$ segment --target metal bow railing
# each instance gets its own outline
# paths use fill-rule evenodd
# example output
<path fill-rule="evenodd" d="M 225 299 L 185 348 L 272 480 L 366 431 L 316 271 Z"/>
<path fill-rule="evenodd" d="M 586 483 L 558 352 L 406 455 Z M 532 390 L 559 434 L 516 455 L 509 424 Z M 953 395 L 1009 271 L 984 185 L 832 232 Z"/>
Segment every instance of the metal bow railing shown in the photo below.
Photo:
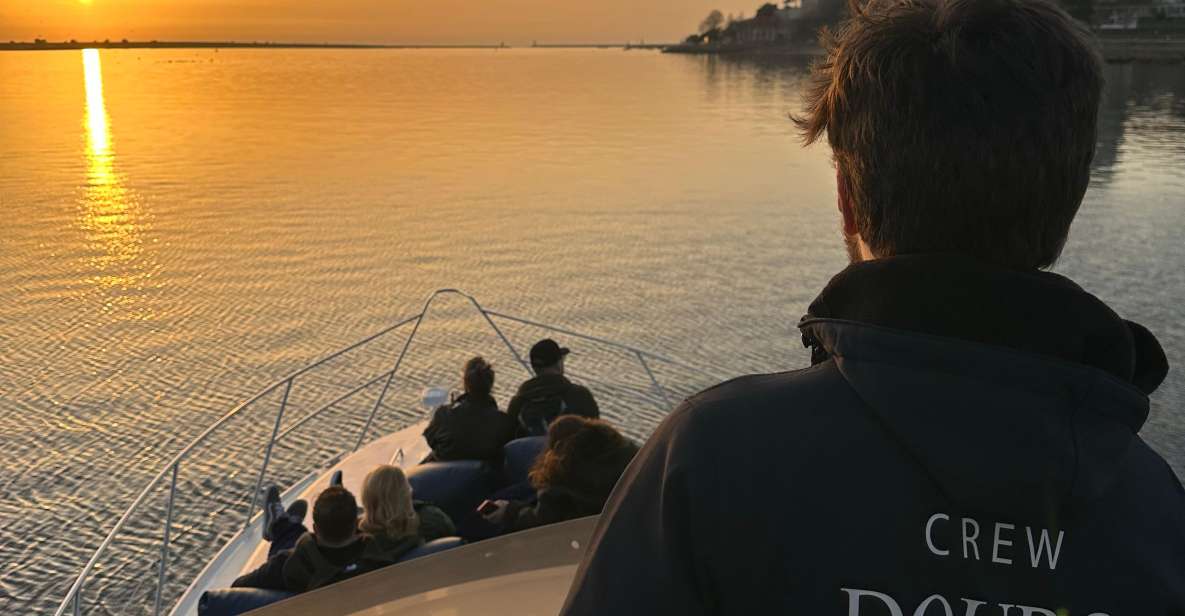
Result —
<path fill-rule="evenodd" d="M 219 418 L 179 452 L 147 483 L 112 527 L 72 583 L 56 611 L 55 616 L 84 613 L 84 590 L 97 565 L 134 515 L 141 510 L 149 496 L 164 482 L 168 481 L 168 496 L 165 504 L 152 613 L 159 616 L 165 604 L 164 590 L 169 571 L 170 552 L 179 473 L 193 452 L 248 408 L 269 396 L 282 391 L 279 407 L 275 415 L 243 520 L 243 528 L 247 528 L 255 515 L 257 499 L 266 477 L 276 444 L 315 418 L 380 382 L 383 386 L 350 450 L 355 452 L 366 442 L 385 399 L 392 389 L 414 339 L 435 301 L 441 296 L 454 295 L 467 300 L 503 343 L 517 362 L 530 374 L 529 366 L 495 321 L 503 321 L 533 327 L 612 348 L 632 356 L 638 363 L 666 409 L 672 407 L 672 396 L 656 377 L 651 364 L 655 362 L 684 369 L 701 376 L 708 376 L 705 372 L 677 361 L 613 341 L 486 309 L 473 296 L 456 289 L 440 289 L 431 293 L 418 313 L 316 361 L 272 384 Z M 333 360 L 408 326 L 411 329 L 390 369 L 349 390 L 317 408 L 281 430 L 293 387 L 302 377 Z M 632 412 L 623 419 L 623 424 L 629 425 L 634 416 Z"/>

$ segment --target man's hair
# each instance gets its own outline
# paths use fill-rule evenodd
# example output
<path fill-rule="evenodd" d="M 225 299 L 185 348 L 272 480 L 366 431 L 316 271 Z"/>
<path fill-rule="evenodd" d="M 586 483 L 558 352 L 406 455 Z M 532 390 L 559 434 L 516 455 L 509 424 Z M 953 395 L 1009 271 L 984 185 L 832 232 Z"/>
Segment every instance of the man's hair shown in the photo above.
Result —
<path fill-rule="evenodd" d="M 827 57 L 814 68 L 805 114 L 794 118 L 809 145 L 825 132 L 834 154 L 841 191 L 852 207 L 858 232 L 876 256 L 931 252 L 960 252 L 1014 268 L 1042 268 L 1056 262 L 1088 184 L 1103 80 L 1101 59 L 1089 30 L 1047 0 L 871 0 L 862 6 L 852 3 L 852 16 L 835 31 L 821 33 Z"/>
<path fill-rule="evenodd" d="M 493 367 L 484 358 L 477 356 L 467 361 L 463 370 L 463 384 L 465 392 L 472 395 L 489 396 L 494 385 L 495 375 Z"/>
<path fill-rule="evenodd" d="M 328 543 L 339 544 L 349 540 L 356 530 L 358 512 L 356 500 L 352 493 L 340 486 L 331 486 L 320 493 L 315 502 L 313 510 L 316 537 Z"/>

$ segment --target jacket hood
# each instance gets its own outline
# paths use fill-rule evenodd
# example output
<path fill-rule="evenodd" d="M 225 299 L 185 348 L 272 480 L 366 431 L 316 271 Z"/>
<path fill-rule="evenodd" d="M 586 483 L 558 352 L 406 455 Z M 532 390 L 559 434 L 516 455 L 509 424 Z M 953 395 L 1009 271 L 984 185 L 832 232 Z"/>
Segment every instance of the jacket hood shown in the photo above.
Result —
<path fill-rule="evenodd" d="M 1066 523 L 1076 509 L 1108 491 L 1149 412 L 1148 394 L 1162 382 L 1169 369 L 1162 349 L 1147 329 L 1119 318 L 1110 308 L 1066 278 L 1051 273 L 1008 270 L 955 255 L 915 255 L 855 264 L 837 275 L 815 301 L 799 326 L 816 362 L 831 358 L 888 432 L 929 475 L 954 506 L 1010 517 L 1018 515 L 1054 528 Z"/>
<path fill-rule="evenodd" d="M 1143 326 L 1120 318 L 1107 305 L 1065 277 L 1048 272 L 1007 270 L 957 254 L 900 256 L 854 264 L 835 276 L 812 304 L 806 317 L 839 319 L 1005 347 L 1099 368 L 1151 394 L 1163 381 L 1169 369 L 1165 355 L 1155 337 Z"/>

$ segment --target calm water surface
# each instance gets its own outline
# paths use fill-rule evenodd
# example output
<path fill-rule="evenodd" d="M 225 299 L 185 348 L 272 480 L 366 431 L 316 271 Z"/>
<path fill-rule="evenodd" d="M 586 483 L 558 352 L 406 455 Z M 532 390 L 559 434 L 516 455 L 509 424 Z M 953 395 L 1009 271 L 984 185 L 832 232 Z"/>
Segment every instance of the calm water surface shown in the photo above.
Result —
<path fill-rule="evenodd" d="M 124 51 L 0 53 L 0 205 L 5 213 L 0 253 L 0 613 L 50 611 L 118 514 L 170 456 L 233 405 L 300 365 L 412 313 L 428 292 L 443 285 L 464 288 L 492 307 L 628 342 L 698 365 L 715 377 L 802 367 L 808 360 L 793 326 L 814 295 L 845 261 L 837 230 L 832 171 L 825 146 L 801 150 L 785 116 L 797 108 L 804 66 L 614 51 L 442 51 Z M 1094 181 L 1058 268 L 1160 337 L 1174 365 L 1185 366 L 1185 73 L 1179 67 L 1111 66 Z M 211 515 L 207 505 L 254 481 L 241 467 L 258 464 L 257 432 L 245 426 L 210 447 L 182 476 L 171 594 L 233 529 L 234 498 Z M 146 522 L 121 540 L 86 597 L 109 614 L 143 611 L 154 586 L 159 527 Z M 410 382 L 448 384 L 465 353 L 487 352 L 501 367 L 498 395 L 504 400 L 521 375 L 457 305 L 446 306 L 421 348 Z M 1185 476 L 1185 381 L 1177 369 L 1159 393 L 1144 435 Z M 589 352 L 571 368 L 591 383 L 607 382 L 620 364 Z M 642 437 L 662 415 L 615 407 L 610 414 Z M 712 381 L 671 373 L 672 387 L 684 394 Z M 382 414 L 410 418 L 413 400 L 397 398 Z M 315 450 L 315 438 L 296 438 L 288 456 Z M 508 332 L 523 347 L 539 332 Z"/>

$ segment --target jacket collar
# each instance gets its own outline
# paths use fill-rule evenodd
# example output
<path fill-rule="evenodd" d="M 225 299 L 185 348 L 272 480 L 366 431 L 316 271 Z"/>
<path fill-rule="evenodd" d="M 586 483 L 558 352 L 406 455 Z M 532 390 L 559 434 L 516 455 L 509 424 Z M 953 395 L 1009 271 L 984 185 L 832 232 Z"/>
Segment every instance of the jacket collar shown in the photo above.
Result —
<path fill-rule="evenodd" d="M 496 401 L 492 395 L 473 395 L 463 392 L 453 400 L 453 405 L 456 406 L 466 403 L 476 406 L 488 406 L 492 405 L 496 406 Z"/>
<path fill-rule="evenodd" d="M 1164 353 L 1154 336 L 1144 327 L 1122 319 L 1103 302 L 1063 276 L 1047 272 L 1010 270 L 954 253 L 900 256 L 853 264 L 835 276 L 810 306 L 802 322 L 804 344 L 813 348 L 813 361 L 819 361 L 831 353 L 805 325 L 812 319 L 843 320 L 1009 348 L 1100 369 L 1150 394 L 1164 379 L 1169 368 Z"/>
<path fill-rule="evenodd" d="M 570 385 L 570 382 L 565 375 L 553 374 L 545 374 L 537 375 L 525 381 L 520 385 L 519 392 L 522 393 L 533 389 L 556 388 L 564 388 Z"/>

